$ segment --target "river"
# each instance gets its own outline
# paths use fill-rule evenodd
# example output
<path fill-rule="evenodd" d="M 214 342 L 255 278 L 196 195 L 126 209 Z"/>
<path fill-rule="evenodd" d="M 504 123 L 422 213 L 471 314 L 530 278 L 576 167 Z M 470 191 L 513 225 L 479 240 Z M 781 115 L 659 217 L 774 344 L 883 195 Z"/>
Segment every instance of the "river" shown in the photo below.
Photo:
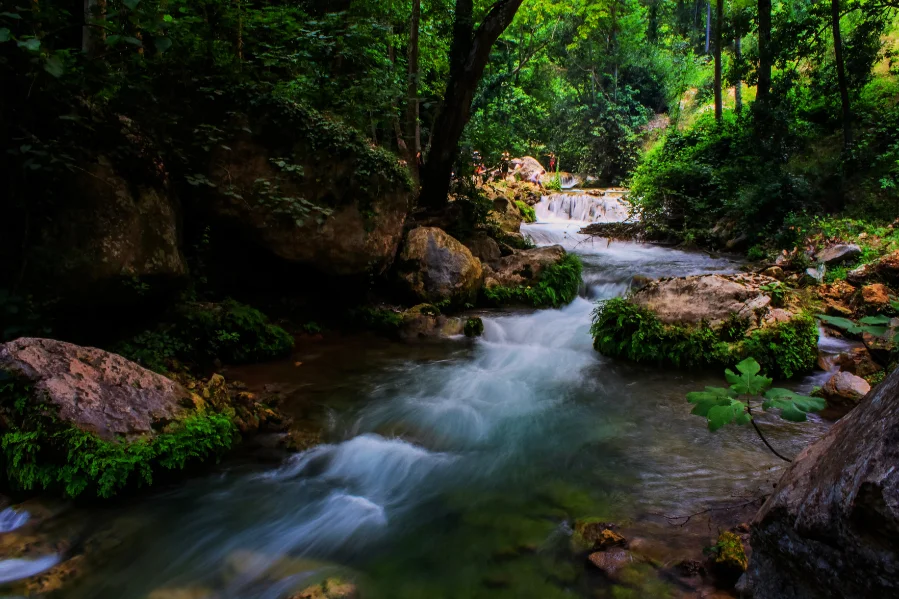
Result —
<path fill-rule="evenodd" d="M 616 585 L 602 580 L 568 550 L 573 519 L 594 516 L 616 524 L 663 567 L 685 557 L 698 557 L 715 536 L 719 520 L 748 515 L 754 507 L 745 505 L 771 488 L 783 466 L 747 428 L 729 427 L 714 434 L 691 411 L 684 394 L 721 381 L 720 373 L 683 372 L 627 364 L 602 357 L 592 349 L 588 330 L 596 300 L 625 294 L 634 275 L 654 277 L 733 271 L 740 265 L 728 259 L 648 245 L 590 240 L 576 233 L 586 212 L 544 202 L 538 209 L 541 221 L 523 230 L 539 245 L 559 243 L 580 255 L 585 263 L 583 296 L 561 310 L 516 310 L 485 315 L 485 334 L 479 340 L 451 339 L 415 345 L 371 338 L 307 344 L 285 363 L 244 368 L 230 373 L 251 383 L 274 382 L 288 385 L 303 404 L 317 406 L 326 417 L 327 443 L 268 467 L 247 460 L 224 464 L 219 473 L 102 515 L 121 537 L 112 559 L 64 597 L 81 599 L 214 598 L 219 599 L 281 599 L 328 574 L 355 580 L 366 599 L 420 599 L 600 597 L 675 597 L 680 590 L 649 565 L 633 565 Z M 794 454 L 827 428 L 819 419 L 799 425 L 762 418 L 773 442 L 783 453 Z M 685 521 L 674 517 L 731 506 Z"/>

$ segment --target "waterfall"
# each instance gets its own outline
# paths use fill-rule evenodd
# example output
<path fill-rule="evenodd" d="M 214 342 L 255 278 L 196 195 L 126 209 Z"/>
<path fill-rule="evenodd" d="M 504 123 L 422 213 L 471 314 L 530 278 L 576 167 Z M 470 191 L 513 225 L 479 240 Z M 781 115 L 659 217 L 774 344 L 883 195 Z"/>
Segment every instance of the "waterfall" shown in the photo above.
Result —
<path fill-rule="evenodd" d="M 576 221 L 586 223 L 598 223 L 621 222 L 627 221 L 629 217 L 629 206 L 622 198 L 624 192 L 607 190 L 599 195 L 591 195 L 581 192 L 568 192 L 556 193 L 544 196 L 535 208 L 539 222 L 563 222 Z"/>

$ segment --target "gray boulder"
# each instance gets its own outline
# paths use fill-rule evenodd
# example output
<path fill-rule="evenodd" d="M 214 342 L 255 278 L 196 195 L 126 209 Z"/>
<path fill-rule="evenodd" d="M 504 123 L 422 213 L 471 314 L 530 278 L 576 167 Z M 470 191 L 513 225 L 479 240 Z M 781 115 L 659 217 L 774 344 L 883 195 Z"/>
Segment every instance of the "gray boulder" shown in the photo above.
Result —
<path fill-rule="evenodd" d="M 836 244 L 823 250 L 816 255 L 817 261 L 827 265 L 834 265 L 843 263 L 857 258 L 861 255 L 862 251 L 858 245 L 852 244 Z"/>
<path fill-rule="evenodd" d="M 409 232 L 406 238 L 397 267 L 399 279 L 408 292 L 422 302 L 439 304 L 445 300 L 457 304 L 473 302 L 483 282 L 483 270 L 480 260 L 472 255 L 471 251 L 461 243 L 441 229 L 433 227 L 419 227 Z"/>
<path fill-rule="evenodd" d="M 868 599 L 899 596 L 899 371 L 894 371 L 883 383 L 825 435 L 796 458 L 754 520 L 752 535 L 753 553 L 747 575 L 756 599 Z"/>

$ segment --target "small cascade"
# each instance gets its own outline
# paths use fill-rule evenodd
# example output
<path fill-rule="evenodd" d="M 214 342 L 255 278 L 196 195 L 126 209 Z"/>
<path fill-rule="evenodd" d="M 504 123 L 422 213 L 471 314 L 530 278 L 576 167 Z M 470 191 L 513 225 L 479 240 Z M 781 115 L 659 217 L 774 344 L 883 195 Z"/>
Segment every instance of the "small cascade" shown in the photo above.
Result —
<path fill-rule="evenodd" d="M 564 222 L 575 221 L 585 223 L 600 223 L 623 222 L 629 220 L 629 205 L 622 199 L 624 192 L 616 190 L 606 190 L 594 195 L 578 191 L 555 193 L 543 197 L 541 201 L 535 208 L 539 222 Z"/>
<path fill-rule="evenodd" d="M 584 179 L 582 176 L 571 173 L 565 172 L 558 173 L 562 189 L 572 189 L 583 183 Z"/>

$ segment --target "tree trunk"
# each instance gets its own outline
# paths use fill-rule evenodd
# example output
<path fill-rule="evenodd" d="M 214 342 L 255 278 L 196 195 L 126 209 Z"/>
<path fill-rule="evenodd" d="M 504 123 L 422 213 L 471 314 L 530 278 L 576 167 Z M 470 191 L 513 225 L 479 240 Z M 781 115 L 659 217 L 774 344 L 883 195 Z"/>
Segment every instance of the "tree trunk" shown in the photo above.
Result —
<path fill-rule="evenodd" d="M 759 58 L 757 96 L 757 101 L 761 104 L 767 103 L 771 85 L 772 60 L 771 51 L 771 22 L 772 4 L 771 0 L 758 0 L 758 16 L 759 20 L 758 33 Z"/>
<path fill-rule="evenodd" d="M 706 56 L 710 50 L 711 26 L 711 0 L 707 4 L 706 27 L 705 52 Z"/>
<path fill-rule="evenodd" d="M 721 121 L 723 117 L 722 66 L 722 51 L 723 37 L 724 15 L 724 0 L 717 0 L 716 23 L 715 31 L 714 78 L 715 106 L 715 115 L 716 121 Z"/>
<path fill-rule="evenodd" d="M 735 96 L 735 110 L 737 114 L 741 114 L 743 108 L 742 85 L 742 35 L 738 32 L 735 38 L 735 57 L 736 67 Z"/>
<path fill-rule="evenodd" d="M 409 55 L 408 60 L 408 94 L 407 117 L 407 129 L 406 134 L 409 139 L 406 146 L 410 148 L 413 160 L 411 164 L 413 171 L 417 176 L 421 150 L 420 108 L 418 94 L 420 78 L 419 65 L 420 50 L 419 45 L 419 37 L 421 13 L 421 0 L 413 0 L 413 4 L 410 28 Z"/>
<path fill-rule="evenodd" d="M 442 108 L 435 122 L 430 152 L 421 174 L 422 188 L 419 204 L 439 208 L 447 203 L 453 165 L 458 151 L 459 141 L 466 125 L 470 121 L 473 98 L 495 42 L 512 21 L 523 0 L 500 0 L 494 3 L 478 29 L 473 35 L 473 0 L 456 0 L 456 7 L 449 80 L 446 89 Z"/>
<path fill-rule="evenodd" d="M 835 57 L 837 68 L 839 88 L 842 108 L 842 121 L 844 140 L 844 147 L 848 149 L 852 143 L 852 121 L 850 100 L 843 56 L 840 21 L 840 4 L 839 0 L 832 0 L 832 22 L 834 42 Z"/>

